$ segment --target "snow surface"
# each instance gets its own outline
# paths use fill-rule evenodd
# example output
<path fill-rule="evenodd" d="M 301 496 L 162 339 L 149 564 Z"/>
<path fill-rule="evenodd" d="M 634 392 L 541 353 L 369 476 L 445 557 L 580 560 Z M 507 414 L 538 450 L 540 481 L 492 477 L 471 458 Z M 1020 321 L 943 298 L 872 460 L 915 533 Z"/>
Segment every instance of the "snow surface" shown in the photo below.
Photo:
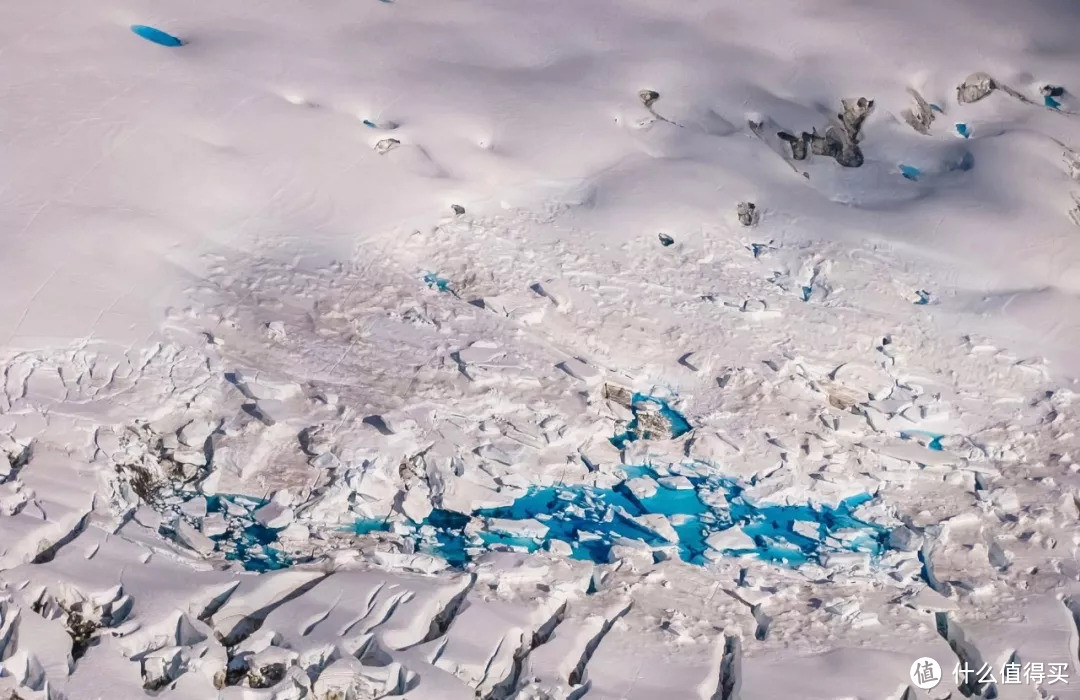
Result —
<path fill-rule="evenodd" d="M 1080 371 L 1080 189 L 1079 7 L 1065 0 L 688 2 L 444 2 L 71 3 L 43 0 L 0 7 L 0 495 L 0 698 L 393 698 L 770 700 L 780 698 L 1080 697 L 1080 478 L 1076 378 Z M 948 676 L 954 664 L 1009 661 L 1069 664 L 1070 685 L 960 687 Z M 948 677 L 931 692 L 913 687 L 907 671 L 920 656 L 937 658 Z"/>

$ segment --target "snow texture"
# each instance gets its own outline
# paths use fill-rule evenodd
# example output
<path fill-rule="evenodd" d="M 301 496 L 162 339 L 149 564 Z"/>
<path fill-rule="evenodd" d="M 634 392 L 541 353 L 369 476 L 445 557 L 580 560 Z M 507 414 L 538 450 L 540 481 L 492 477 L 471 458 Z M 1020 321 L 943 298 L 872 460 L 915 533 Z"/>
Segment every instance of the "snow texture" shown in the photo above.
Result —
<path fill-rule="evenodd" d="M 750 3 L 391 1 L 222 3 L 43 0 L 0 8 L 0 162 L 0 653 L 0 699 L 327 700 L 733 700 L 1080 696 L 1080 397 L 1080 106 L 1075 97 L 1079 8 L 1062 0 Z M 1071 684 L 1015 687 L 951 679 L 954 664 L 1066 663 Z M 908 668 L 922 655 L 937 659 L 947 676 L 933 691 L 913 687 Z"/>

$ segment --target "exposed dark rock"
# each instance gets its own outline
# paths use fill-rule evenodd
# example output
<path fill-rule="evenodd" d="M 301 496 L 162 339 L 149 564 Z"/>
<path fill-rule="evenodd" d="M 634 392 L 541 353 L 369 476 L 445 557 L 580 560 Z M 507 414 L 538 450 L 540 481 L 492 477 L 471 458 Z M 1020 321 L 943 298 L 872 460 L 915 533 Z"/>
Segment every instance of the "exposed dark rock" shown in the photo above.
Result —
<path fill-rule="evenodd" d="M 738 218 L 741 224 L 748 227 L 754 225 L 758 219 L 758 214 L 756 206 L 753 202 L 740 202 L 737 206 L 737 212 Z"/>
<path fill-rule="evenodd" d="M 272 663 L 259 668 L 257 672 L 253 671 L 249 671 L 247 678 L 249 687 L 254 688 L 270 688 L 278 684 L 284 679 L 287 669 L 283 663 Z"/>
<path fill-rule="evenodd" d="M 977 72 L 970 75 L 957 89 L 957 100 L 961 103 L 972 103 L 982 99 L 995 90 L 998 86 L 992 77 L 986 73 L 982 72 Z"/>
<path fill-rule="evenodd" d="M 824 135 L 817 134 L 816 128 L 809 136 L 809 140 L 811 152 L 816 155 L 820 155 L 834 158 L 839 164 L 845 167 L 860 167 L 864 161 L 862 152 L 854 141 L 850 139 L 844 131 L 834 126 L 829 126 Z"/>
<path fill-rule="evenodd" d="M 805 160 L 808 154 L 808 135 L 804 132 L 799 138 L 787 132 L 782 131 L 777 134 L 779 138 L 790 144 L 792 151 L 792 158 L 795 160 Z"/>
<path fill-rule="evenodd" d="M 374 145 L 374 150 L 381 155 L 386 153 L 400 145 L 400 140 L 393 138 L 387 138 L 379 141 Z"/>
<path fill-rule="evenodd" d="M 651 109 L 653 105 L 658 99 L 660 96 L 658 92 L 651 90 L 641 90 L 638 94 L 640 99 L 645 107 Z"/>
<path fill-rule="evenodd" d="M 862 125 L 874 108 L 874 101 L 863 97 L 855 99 L 843 99 L 842 104 L 844 111 L 838 115 L 844 127 L 847 136 L 852 143 L 857 143 L 860 139 Z"/>
<path fill-rule="evenodd" d="M 862 97 L 856 99 L 845 99 L 841 101 L 845 110 L 837 115 L 841 123 L 828 126 L 822 136 L 815 128 L 811 133 L 803 132 L 799 138 L 788 132 L 780 131 L 776 135 L 791 146 L 793 160 L 804 160 L 807 156 L 807 145 L 811 154 L 832 157 L 843 167 L 860 167 L 865 161 L 858 143 L 861 138 L 861 127 L 873 110 L 875 101 Z"/>
<path fill-rule="evenodd" d="M 923 98 L 919 92 L 909 87 L 908 91 L 912 96 L 916 103 L 916 108 L 902 111 L 901 115 L 909 125 L 918 132 L 922 134 L 928 134 L 931 125 L 935 117 L 933 110 L 928 102 Z"/>

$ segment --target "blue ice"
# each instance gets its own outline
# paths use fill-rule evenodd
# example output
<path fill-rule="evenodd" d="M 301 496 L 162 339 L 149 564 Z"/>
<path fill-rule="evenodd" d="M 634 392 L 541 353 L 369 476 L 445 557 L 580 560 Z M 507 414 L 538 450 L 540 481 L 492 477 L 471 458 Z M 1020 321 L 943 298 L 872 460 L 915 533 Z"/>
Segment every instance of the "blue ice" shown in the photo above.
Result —
<path fill-rule="evenodd" d="M 424 524 L 434 528 L 436 533 L 434 543 L 429 545 L 452 566 L 460 568 L 469 562 L 468 540 L 464 534 L 464 529 L 470 519 L 467 515 L 453 511 L 441 509 L 436 509 L 425 519 Z"/>
<path fill-rule="evenodd" d="M 916 294 L 918 298 L 914 303 L 917 305 L 925 305 L 929 304 L 931 297 L 930 293 L 925 290 L 917 290 Z"/>
<path fill-rule="evenodd" d="M 956 123 L 955 127 L 958 134 L 965 138 L 970 138 L 971 134 L 971 131 L 968 125 L 964 123 Z"/>
<path fill-rule="evenodd" d="M 905 431 L 900 433 L 901 439 L 907 440 L 912 439 L 916 436 L 921 436 L 927 439 L 927 447 L 932 450 L 939 451 L 943 451 L 943 447 L 941 441 L 945 436 L 941 434 L 924 431 L 913 431 Z"/>
<path fill-rule="evenodd" d="M 433 273 L 426 273 L 423 278 L 423 280 L 429 287 L 445 293 L 450 290 L 450 280 L 440 277 Z"/>
<path fill-rule="evenodd" d="M 863 551 L 877 556 L 884 551 L 887 531 L 883 527 L 854 517 L 853 510 L 873 497 L 867 494 L 846 499 L 835 507 L 806 505 L 758 505 L 745 496 L 743 487 L 734 480 L 716 476 L 687 475 L 692 488 L 678 489 L 659 484 L 653 495 L 637 497 L 623 481 L 610 489 L 584 486 L 532 487 L 511 505 L 474 511 L 474 517 L 518 520 L 537 519 L 548 528 L 544 537 L 525 537 L 489 532 L 470 537 L 464 532 L 470 517 L 449 511 L 434 511 L 424 523 L 436 532 L 435 538 L 422 541 L 419 548 L 444 557 L 452 566 L 464 566 L 474 552 L 510 548 L 534 552 L 553 540 L 570 544 L 572 558 L 606 563 L 612 546 L 622 540 L 639 541 L 653 548 L 669 544 L 662 536 L 634 519 L 639 516 L 654 514 L 665 515 L 678 537 L 677 548 L 681 560 L 698 565 L 706 563 L 707 539 L 713 533 L 736 527 L 752 538 L 754 546 L 725 552 L 733 556 L 747 555 L 792 565 L 819 560 L 824 553 L 842 551 Z M 652 468 L 645 466 L 625 467 L 627 478 L 660 476 Z"/>
<path fill-rule="evenodd" d="M 642 438 L 649 439 L 655 437 L 646 431 L 639 433 L 638 406 L 644 403 L 652 403 L 659 406 L 659 414 L 667 420 L 671 430 L 669 438 L 673 439 L 682 436 L 693 428 L 683 415 L 671 408 L 667 402 L 662 399 L 652 396 L 635 392 L 631 399 L 631 411 L 634 417 L 627 425 L 627 431 L 608 439 L 614 446 L 621 450 L 628 444 Z"/>
<path fill-rule="evenodd" d="M 144 25 L 132 25 L 131 30 L 140 37 L 157 44 L 168 47 L 178 47 L 183 45 L 183 41 L 176 37 L 156 28 Z"/>
<path fill-rule="evenodd" d="M 1050 108 L 1054 109 L 1058 109 L 1061 107 L 1061 103 L 1052 96 L 1046 95 L 1044 98 L 1044 105 Z"/>
<path fill-rule="evenodd" d="M 241 518 L 244 526 L 238 531 L 231 527 L 227 533 L 209 538 L 216 543 L 218 551 L 225 550 L 225 560 L 240 561 L 245 570 L 260 572 L 282 569 L 291 566 L 292 561 L 280 548 L 273 546 L 278 541 L 278 530 L 267 527 L 257 522 L 252 518 Z M 225 501 L 242 508 L 250 513 L 267 502 L 245 497 L 220 494 L 206 497 L 208 513 L 227 513 Z"/>
<path fill-rule="evenodd" d="M 902 164 L 898 166 L 903 177 L 916 182 L 922 175 L 921 170 L 913 166 Z"/>
<path fill-rule="evenodd" d="M 386 532 L 390 530 L 390 523 L 384 518 L 362 518 L 357 520 L 353 523 L 352 530 L 355 534 L 362 535 L 374 532 Z"/>

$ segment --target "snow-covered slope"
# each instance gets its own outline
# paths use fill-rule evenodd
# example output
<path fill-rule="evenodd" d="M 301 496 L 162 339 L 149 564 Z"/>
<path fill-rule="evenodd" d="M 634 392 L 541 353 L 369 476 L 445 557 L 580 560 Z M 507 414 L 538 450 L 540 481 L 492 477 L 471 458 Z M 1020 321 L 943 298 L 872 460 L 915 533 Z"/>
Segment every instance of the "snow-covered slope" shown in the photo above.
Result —
<path fill-rule="evenodd" d="M 1080 367 L 1080 110 L 1076 7 L 1070 2 L 608 2 L 457 2 L 63 3 L 46 0 L 0 7 L 0 452 L 0 698 L 354 698 L 685 699 L 1040 697 L 1078 695 L 1080 488 L 1075 383 Z M 1001 665 L 1012 662 L 1065 668 L 1070 681 L 1004 682 Z M 934 689 L 918 689 L 908 669 L 928 655 L 946 676 Z M 993 666 L 994 684 L 950 677 L 956 663 Z M 178 38 L 179 47 L 158 45 L 130 27 L 147 24 Z"/>

